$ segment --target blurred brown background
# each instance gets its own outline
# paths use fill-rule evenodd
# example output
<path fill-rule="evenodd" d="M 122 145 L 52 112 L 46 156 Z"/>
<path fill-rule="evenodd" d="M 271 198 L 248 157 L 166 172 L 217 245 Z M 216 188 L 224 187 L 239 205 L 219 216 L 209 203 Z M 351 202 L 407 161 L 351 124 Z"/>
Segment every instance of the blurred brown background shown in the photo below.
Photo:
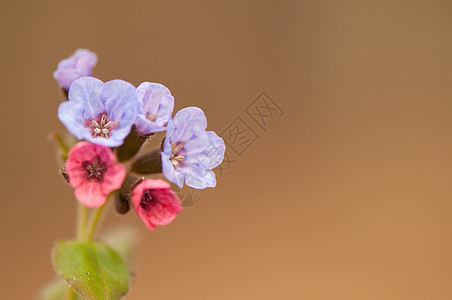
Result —
<path fill-rule="evenodd" d="M 122 223 L 130 223 L 139 231 L 140 243 L 134 265 L 136 273 L 129 299 L 452 299 L 452 184 L 452 84 L 452 14 L 450 1 L 118 1 L 44 1 L 4 1 L 0 3 L 2 48 L 1 57 L 2 166 L 1 245 L 1 299 L 32 299 L 39 289 L 54 276 L 49 254 L 55 239 L 73 237 L 76 211 L 73 191 L 60 179 L 52 145 L 46 139 L 48 132 L 65 130 L 55 115 L 60 101 L 57 85 L 52 76 L 58 62 L 80 47 L 91 49 L 99 55 L 99 63 L 93 72 L 103 80 L 121 78 L 137 85 L 142 81 L 160 82 L 169 87 L 176 99 L 176 109 L 193 105 L 202 107 L 208 118 L 210 130 L 221 132 L 238 117 L 260 137 L 239 157 L 228 149 L 234 161 L 218 180 L 217 188 L 205 191 L 197 204 L 184 210 L 173 223 L 154 232 L 147 231 L 134 212 L 122 217 L 110 211 L 104 227 Z M 244 110 L 264 91 L 285 112 L 267 121 L 263 130 Z"/>

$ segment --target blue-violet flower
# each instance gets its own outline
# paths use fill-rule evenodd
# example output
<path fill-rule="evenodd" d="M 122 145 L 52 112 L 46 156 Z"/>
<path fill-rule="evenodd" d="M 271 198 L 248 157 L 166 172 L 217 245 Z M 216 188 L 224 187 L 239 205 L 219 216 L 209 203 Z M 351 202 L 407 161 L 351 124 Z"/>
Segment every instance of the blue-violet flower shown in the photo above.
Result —
<path fill-rule="evenodd" d="M 93 77 L 83 77 L 76 80 L 71 86 L 68 96 L 69 101 L 61 103 L 58 110 L 58 118 L 74 136 L 80 140 L 86 140 L 93 143 L 109 147 L 113 147 L 120 146 L 129 133 L 136 117 L 139 105 L 134 86 L 131 84 L 122 80 L 113 80 L 105 83 Z"/>
<path fill-rule="evenodd" d="M 164 131 L 166 127 L 164 127 L 171 118 L 174 107 L 174 99 L 168 88 L 161 84 L 146 82 L 142 82 L 136 90 L 138 99 L 141 105 L 135 122 L 138 131 L 147 134 L 155 132 Z"/>
<path fill-rule="evenodd" d="M 87 76 L 91 76 L 92 70 L 97 63 L 97 55 L 93 52 L 86 49 L 77 49 L 73 55 L 68 58 L 64 59 L 60 61 L 56 70 L 53 75 L 63 89 L 68 90 L 73 82 L 77 79 L 81 77 Z"/>
<path fill-rule="evenodd" d="M 202 110 L 196 107 L 189 107 L 183 109 L 176 113 L 174 119 L 169 121 L 167 127 L 167 134 L 163 146 L 163 150 L 161 154 L 162 162 L 162 171 L 166 178 L 180 187 L 182 187 L 184 182 L 189 186 L 198 189 L 203 189 L 207 187 L 215 187 L 216 183 L 215 173 L 211 170 L 223 161 L 225 149 L 224 141 L 214 131 L 205 131 L 207 124 L 206 118 Z"/>

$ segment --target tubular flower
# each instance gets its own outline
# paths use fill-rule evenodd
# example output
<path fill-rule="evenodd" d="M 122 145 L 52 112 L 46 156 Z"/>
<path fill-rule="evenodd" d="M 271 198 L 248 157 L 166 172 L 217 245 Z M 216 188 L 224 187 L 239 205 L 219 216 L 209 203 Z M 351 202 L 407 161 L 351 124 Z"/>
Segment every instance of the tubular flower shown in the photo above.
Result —
<path fill-rule="evenodd" d="M 135 122 L 138 131 L 147 134 L 155 132 L 164 131 L 166 127 L 164 127 L 171 118 L 174 107 L 174 99 L 168 88 L 161 84 L 147 82 L 143 82 L 138 87 L 136 91 L 138 99 L 140 103 L 140 108 Z"/>
<path fill-rule="evenodd" d="M 76 80 L 71 86 L 68 97 L 69 101 L 61 103 L 58 110 L 58 118 L 74 136 L 80 140 L 84 139 L 93 143 L 109 147 L 116 147 L 121 145 L 129 133 L 136 117 L 139 104 L 133 85 L 122 80 L 113 80 L 105 83 L 93 77 L 83 77 Z"/>
<path fill-rule="evenodd" d="M 89 76 L 92 74 L 92 70 L 97 63 L 97 55 L 93 52 L 86 49 L 77 49 L 73 55 L 68 58 L 64 59 L 60 61 L 56 70 L 53 75 L 63 89 L 68 90 L 73 82 L 80 77 Z"/>
<path fill-rule="evenodd" d="M 207 124 L 206 118 L 202 110 L 196 107 L 189 107 L 181 110 L 177 113 L 172 121 L 170 120 L 167 127 L 167 134 L 163 146 L 163 150 L 161 154 L 162 166 L 162 171 L 167 179 L 182 188 L 184 181 L 189 186 L 198 189 L 203 189 L 207 187 L 215 187 L 216 183 L 215 173 L 211 170 L 223 161 L 225 149 L 224 141 L 214 131 L 205 131 Z"/>
<path fill-rule="evenodd" d="M 172 222 L 176 218 L 176 214 L 181 213 L 182 206 L 178 197 L 171 189 L 170 184 L 160 179 L 152 180 L 154 179 L 148 179 L 140 183 L 133 189 L 132 194 L 131 202 L 136 212 L 150 230 L 155 230 L 156 225 L 166 225 Z"/>
<path fill-rule="evenodd" d="M 69 184 L 75 189 L 75 197 L 84 205 L 91 208 L 98 207 L 104 204 L 108 196 L 111 192 L 120 188 L 124 180 L 126 173 L 125 167 L 119 163 L 115 163 L 116 158 L 112 150 L 106 147 L 86 142 L 79 142 L 69 151 L 68 158 L 66 162 L 66 169 L 69 180 Z"/>

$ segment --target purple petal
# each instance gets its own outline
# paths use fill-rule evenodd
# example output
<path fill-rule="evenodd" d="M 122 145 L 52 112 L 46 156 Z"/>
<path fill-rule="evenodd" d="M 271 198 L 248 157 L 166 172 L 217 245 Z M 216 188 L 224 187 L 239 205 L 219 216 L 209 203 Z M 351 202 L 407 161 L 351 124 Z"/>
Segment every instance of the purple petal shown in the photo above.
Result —
<path fill-rule="evenodd" d="M 135 111 L 135 116 L 138 109 L 139 103 L 135 91 L 135 87 L 131 84 L 125 81 L 117 79 L 105 83 L 100 96 L 103 102 L 110 121 L 111 120 L 117 122 L 123 119 L 123 115 L 130 107 Z M 134 119 L 131 122 L 133 123 Z"/>
<path fill-rule="evenodd" d="M 203 189 L 207 187 L 216 187 L 216 180 L 215 175 L 213 171 L 209 169 L 205 169 L 199 166 L 195 165 L 185 165 L 182 171 L 185 177 L 185 183 L 189 186 L 196 189 Z"/>
<path fill-rule="evenodd" d="M 85 108 L 83 118 L 92 120 L 97 119 L 98 115 L 104 111 L 104 106 L 100 99 L 100 96 L 104 83 L 98 79 L 93 77 L 82 77 L 73 82 L 69 91 L 68 98 L 70 102 L 77 102 L 82 103 Z"/>
<path fill-rule="evenodd" d="M 207 121 L 204 114 L 202 110 L 196 107 L 189 107 L 183 109 L 176 113 L 176 114 L 172 121 L 171 128 L 169 132 L 170 122 L 168 124 L 168 134 L 170 137 L 171 143 L 185 142 L 191 139 L 205 130 L 207 126 Z"/>
<path fill-rule="evenodd" d="M 164 125 L 170 120 L 174 107 L 174 99 L 168 89 L 163 85 L 156 83 L 144 82 L 136 89 L 137 96 L 140 103 L 140 108 L 137 119 L 135 122 L 139 131 L 147 134 L 152 132 L 156 132 L 165 130 Z M 153 116 L 154 120 L 146 119 L 149 115 Z"/>
<path fill-rule="evenodd" d="M 190 164 L 197 164 L 206 169 L 212 169 L 218 166 L 223 161 L 225 149 L 225 145 L 223 139 L 214 132 L 210 131 L 184 144 L 183 149 L 184 153 L 179 154 L 184 156 L 185 158 L 184 162 Z"/>
<path fill-rule="evenodd" d="M 77 49 L 73 55 L 68 58 L 61 60 L 58 65 L 57 70 L 53 73 L 54 77 L 58 82 L 61 87 L 68 90 L 73 82 L 77 79 L 84 76 L 91 76 L 93 67 L 97 64 L 97 55 L 89 50 L 83 49 Z"/>
<path fill-rule="evenodd" d="M 72 102 L 68 101 L 60 104 L 58 111 L 58 117 L 60 121 L 64 124 L 70 133 L 74 135 L 77 139 L 81 140 L 86 138 L 90 136 L 89 129 L 84 126 L 84 121 L 83 117 L 84 107 L 82 103 L 76 102 Z"/>

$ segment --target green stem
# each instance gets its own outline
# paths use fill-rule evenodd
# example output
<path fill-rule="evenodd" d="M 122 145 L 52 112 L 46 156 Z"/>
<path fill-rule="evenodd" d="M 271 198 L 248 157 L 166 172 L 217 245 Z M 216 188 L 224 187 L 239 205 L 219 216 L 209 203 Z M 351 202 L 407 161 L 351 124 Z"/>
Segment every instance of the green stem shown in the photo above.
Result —
<path fill-rule="evenodd" d="M 77 234 L 77 239 L 81 241 L 85 239 L 86 231 L 85 226 L 86 228 L 88 210 L 84 205 L 79 202 L 78 203 L 78 215 Z"/>
<path fill-rule="evenodd" d="M 65 296 L 65 300 L 75 300 L 77 297 L 77 293 L 71 288 L 73 287 L 68 287 L 68 289 Z"/>
<path fill-rule="evenodd" d="M 88 228 L 88 232 L 86 236 L 86 238 L 88 241 L 92 240 L 94 234 L 97 226 L 101 217 L 103 211 L 106 205 L 106 203 L 98 208 L 97 209 L 91 219 L 90 225 Z"/>

